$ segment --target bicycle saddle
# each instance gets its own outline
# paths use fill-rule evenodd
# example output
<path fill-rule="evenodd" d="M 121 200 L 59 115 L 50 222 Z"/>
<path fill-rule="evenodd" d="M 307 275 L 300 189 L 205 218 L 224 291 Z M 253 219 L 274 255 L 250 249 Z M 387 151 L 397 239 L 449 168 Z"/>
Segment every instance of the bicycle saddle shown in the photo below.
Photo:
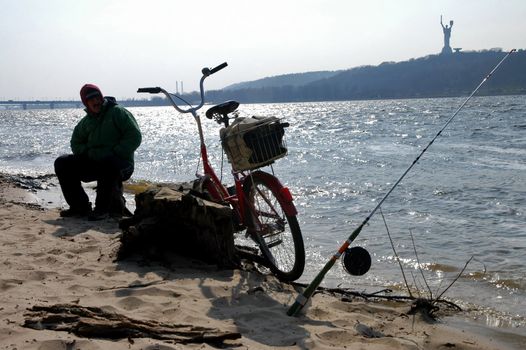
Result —
<path fill-rule="evenodd" d="M 222 117 L 228 116 L 226 115 L 233 112 L 239 107 L 239 102 L 231 100 L 217 105 L 213 107 L 212 107 L 206 111 L 206 116 L 207 118 L 212 119 L 217 115 L 218 115 Z M 222 119 L 217 117 L 216 117 L 216 119 Z"/>

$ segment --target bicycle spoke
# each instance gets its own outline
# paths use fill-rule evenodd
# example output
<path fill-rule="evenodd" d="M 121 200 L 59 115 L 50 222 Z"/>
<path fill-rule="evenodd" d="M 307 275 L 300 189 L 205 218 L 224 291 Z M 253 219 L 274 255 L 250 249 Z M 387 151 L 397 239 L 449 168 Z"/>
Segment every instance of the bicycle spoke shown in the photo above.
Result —
<path fill-rule="evenodd" d="M 259 243 L 259 247 L 264 256 L 274 268 L 272 270 L 281 278 L 285 280 L 295 280 L 301 275 L 304 265 L 304 249 L 300 231 L 295 216 L 289 218 L 284 212 L 280 198 L 273 191 L 269 186 L 264 179 L 255 176 L 251 178 L 251 185 L 246 191 L 247 200 L 249 203 L 247 210 L 250 214 L 254 238 Z"/>

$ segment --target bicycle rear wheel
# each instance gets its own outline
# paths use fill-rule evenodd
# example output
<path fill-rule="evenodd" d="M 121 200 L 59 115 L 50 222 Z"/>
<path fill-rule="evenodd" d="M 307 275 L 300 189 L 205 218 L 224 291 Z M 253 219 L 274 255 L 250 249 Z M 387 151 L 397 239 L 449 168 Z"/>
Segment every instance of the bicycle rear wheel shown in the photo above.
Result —
<path fill-rule="evenodd" d="M 252 173 L 245 181 L 243 188 L 246 199 L 245 214 L 249 233 L 256 242 L 264 258 L 268 261 L 270 270 L 282 281 L 294 281 L 302 275 L 305 264 L 305 253 L 303 240 L 296 214 L 287 215 L 283 209 L 291 206 L 281 194 L 283 187 L 276 178 L 269 174 L 260 171 Z"/>

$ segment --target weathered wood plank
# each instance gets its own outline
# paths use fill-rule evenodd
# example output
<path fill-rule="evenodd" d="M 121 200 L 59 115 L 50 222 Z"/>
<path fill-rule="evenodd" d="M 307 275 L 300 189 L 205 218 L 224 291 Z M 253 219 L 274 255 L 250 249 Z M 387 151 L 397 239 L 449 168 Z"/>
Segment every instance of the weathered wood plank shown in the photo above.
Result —
<path fill-rule="evenodd" d="M 133 319 L 120 314 L 107 312 L 97 307 L 87 307 L 71 304 L 58 304 L 49 306 L 33 306 L 26 314 L 26 319 L 23 326 L 29 328 L 41 330 L 43 329 L 59 331 L 66 331 L 82 337 L 114 339 L 137 338 L 149 338 L 161 340 L 166 340 L 176 343 L 207 343 L 220 344 L 226 340 L 237 339 L 241 337 L 240 333 L 213 328 L 196 326 L 184 324 L 171 324 L 148 320 Z"/>

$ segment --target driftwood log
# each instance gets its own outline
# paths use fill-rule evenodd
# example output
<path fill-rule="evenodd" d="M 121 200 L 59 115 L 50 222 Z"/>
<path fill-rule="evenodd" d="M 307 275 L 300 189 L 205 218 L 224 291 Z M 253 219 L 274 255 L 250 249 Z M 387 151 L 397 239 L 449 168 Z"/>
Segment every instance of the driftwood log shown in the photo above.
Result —
<path fill-rule="evenodd" d="M 203 327 L 181 324 L 171 324 L 148 320 L 133 319 L 120 314 L 105 311 L 96 307 L 86 307 L 70 304 L 59 304 L 50 306 L 33 306 L 25 315 L 26 319 L 23 326 L 29 328 L 41 330 L 43 329 L 70 332 L 78 336 L 96 338 L 114 339 L 149 338 L 170 341 L 174 343 L 207 343 L 221 346 L 225 340 L 237 339 L 241 337 L 240 333 L 221 330 L 215 328 Z"/>
<path fill-rule="evenodd" d="M 207 263 L 216 264 L 221 268 L 232 268 L 239 267 L 240 263 L 234 245 L 234 232 L 231 207 L 207 200 L 203 192 L 198 190 L 198 184 L 191 183 L 187 184 L 153 186 L 145 191 L 136 195 L 136 209 L 133 217 L 120 221 L 120 227 L 123 232 L 121 239 L 121 245 L 117 259 L 122 259 L 136 252 L 151 258 L 160 258 L 168 254 L 175 253 L 200 260 Z"/>

